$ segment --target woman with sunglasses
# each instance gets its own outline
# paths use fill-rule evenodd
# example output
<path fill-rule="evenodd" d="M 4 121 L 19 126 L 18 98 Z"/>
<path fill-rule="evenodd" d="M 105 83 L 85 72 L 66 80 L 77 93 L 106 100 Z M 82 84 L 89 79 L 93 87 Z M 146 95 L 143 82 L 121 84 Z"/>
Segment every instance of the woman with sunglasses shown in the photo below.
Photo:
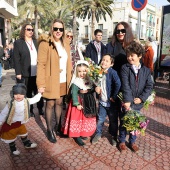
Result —
<path fill-rule="evenodd" d="M 31 24 L 27 23 L 22 26 L 20 33 L 20 38 L 14 42 L 13 56 L 14 62 L 15 71 L 16 75 L 16 79 L 17 83 L 23 83 L 26 85 L 27 89 L 26 97 L 31 98 L 32 98 L 32 92 L 35 96 L 38 92 L 36 84 L 37 66 L 37 54 L 38 48 L 37 41 L 35 37 L 33 26 Z M 43 102 L 43 98 L 41 98 L 41 100 L 37 103 L 37 107 L 39 111 L 39 115 L 43 115 L 44 114 L 43 109 L 42 110 L 44 104 Z M 30 115 L 33 117 L 35 117 L 35 115 L 33 111 L 33 105 L 31 105 L 30 108 Z"/>
<path fill-rule="evenodd" d="M 78 46 L 77 45 L 73 45 L 73 35 L 71 31 L 68 31 L 66 35 L 66 36 L 69 40 L 70 42 L 71 52 L 71 56 L 73 69 L 74 69 L 75 63 L 79 60 L 84 60 L 84 58 Z"/>
<path fill-rule="evenodd" d="M 115 27 L 111 41 L 111 42 L 106 45 L 106 51 L 114 56 L 114 62 L 113 69 L 116 70 L 120 78 L 120 72 L 122 65 L 128 63 L 127 58 L 125 50 L 125 48 L 128 44 L 134 40 L 134 38 L 131 27 L 130 26 L 127 22 L 121 21 L 123 22 L 119 22 Z M 111 128 L 109 125 L 109 130 L 110 134 L 114 134 L 112 137 L 112 145 L 116 145 L 117 144 L 118 126 L 118 116 L 121 111 L 121 103 L 118 98 L 117 98 L 113 104 L 113 113 L 115 118 L 113 124 L 115 125 Z"/>
<path fill-rule="evenodd" d="M 37 84 L 39 91 L 43 93 L 43 96 L 46 100 L 45 116 L 46 120 L 47 128 L 47 137 L 50 142 L 54 143 L 57 141 L 53 131 L 53 129 L 55 130 L 56 134 L 60 132 L 61 122 L 62 106 L 63 96 L 67 94 L 69 83 L 70 85 L 71 75 L 71 71 L 72 69 L 70 53 L 70 47 L 68 39 L 65 38 L 65 30 L 63 21 L 59 20 L 60 19 L 56 19 L 52 22 L 51 29 L 49 35 L 41 35 L 39 39 L 38 60 L 37 80 Z M 54 128 L 53 128 L 52 120 L 53 116 L 53 109 L 55 113 L 56 123 Z"/>

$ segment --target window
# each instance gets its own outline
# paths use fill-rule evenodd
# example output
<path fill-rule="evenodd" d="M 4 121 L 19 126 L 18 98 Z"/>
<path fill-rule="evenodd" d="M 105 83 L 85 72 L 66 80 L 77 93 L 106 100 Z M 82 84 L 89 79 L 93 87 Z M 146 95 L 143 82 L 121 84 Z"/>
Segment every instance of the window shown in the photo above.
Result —
<path fill-rule="evenodd" d="M 85 38 L 88 38 L 88 26 L 85 26 Z"/>
<path fill-rule="evenodd" d="M 103 24 L 98 24 L 98 29 L 103 30 Z"/>
<path fill-rule="evenodd" d="M 114 22 L 113 25 L 113 30 L 114 30 L 116 26 L 118 23 L 119 22 Z"/>
<path fill-rule="evenodd" d="M 143 33 L 144 29 L 144 26 L 142 24 L 141 29 L 141 37 L 145 36 L 144 35 Z"/>

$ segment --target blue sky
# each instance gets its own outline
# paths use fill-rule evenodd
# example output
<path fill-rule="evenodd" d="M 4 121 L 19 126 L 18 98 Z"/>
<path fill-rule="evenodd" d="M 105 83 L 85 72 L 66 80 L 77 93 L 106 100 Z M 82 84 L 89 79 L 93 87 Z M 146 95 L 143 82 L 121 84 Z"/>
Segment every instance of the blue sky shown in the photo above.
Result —
<path fill-rule="evenodd" d="M 153 5 L 156 4 L 158 5 L 156 6 L 159 6 L 170 5 L 170 3 L 166 0 L 148 0 L 148 3 Z M 116 2 L 122 2 L 125 0 L 113 0 Z M 128 0 L 128 2 L 131 2 L 133 0 Z"/>
<path fill-rule="evenodd" d="M 170 5 L 170 3 L 166 0 L 148 0 L 148 3 L 153 4 L 157 4 L 159 6 Z"/>

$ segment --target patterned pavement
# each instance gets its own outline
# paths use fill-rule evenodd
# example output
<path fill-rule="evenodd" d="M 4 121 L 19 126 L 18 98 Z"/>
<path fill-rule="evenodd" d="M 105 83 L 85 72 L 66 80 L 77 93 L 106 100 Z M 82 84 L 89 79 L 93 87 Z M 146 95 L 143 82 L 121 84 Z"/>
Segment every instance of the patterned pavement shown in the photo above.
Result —
<path fill-rule="evenodd" d="M 16 144 L 21 153 L 19 156 L 15 156 L 11 155 L 8 146 L 0 140 L 0 170 L 36 170 L 40 169 L 47 170 L 96 170 L 169 170 L 170 168 L 170 97 L 170 88 L 168 88 L 168 82 L 158 80 L 155 86 L 156 94 L 155 106 L 150 106 L 148 110 L 141 110 L 148 118 L 150 122 L 144 137 L 142 136 L 138 137 L 137 142 L 140 150 L 136 153 L 134 153 L 129 149 L 121 154 L 117 147 L 111 146 L 111 136 L 107 133 L 108 125 L 108 121 L 105 122 L 104 131 L 102 137 L 98 143 L 92 145 L 90 142 L 90 138 L 86 141 L 86 145 L 82 147 L 78 146 L 72 138 L 61 138 L 57 135 L 57 143 L 55 144 L 50 143 L 46 138 L 46 126 L 44 116 L 39 116 L 35 105 L 34 110 L 36 114 L 35 120 L 33 117 L 26 125 L 29 133 L 29 138 L 37 143 L 38 147 L 35 149 L 26 149 L 24 148 L 20 139 L 17 140 Z M 14 75 L 14 70 L 3 71 L 3 85 L 0 89 L 0 111 L 5 106 L 5 102 L 9 97 L 9 92 L 12 86 L 15 82 Z"/>

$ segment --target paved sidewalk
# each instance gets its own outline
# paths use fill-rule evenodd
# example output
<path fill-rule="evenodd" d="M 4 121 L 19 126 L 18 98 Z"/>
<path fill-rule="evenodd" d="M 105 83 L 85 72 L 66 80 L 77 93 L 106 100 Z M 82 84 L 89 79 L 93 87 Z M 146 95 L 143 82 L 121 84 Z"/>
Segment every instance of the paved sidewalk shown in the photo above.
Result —
<path fill-rule="evenodd" d="M 38 144 L 37 148 L 33 150 L 24 149 L 20 139 L 18 139 L 16 143 L 18 148 L 22 153 L 18 156 L 14 156 L 10 154 L 8 146 L 0 141 L 0 170 L 36 170 L 40 169 L 45 170 L 79 170 L 77 169 L 86 170 L 86 169 L 93 170 L 170 170 L 170 90 L 168 87 L 168 83 L 160 80 L 156 83 L 155 89 L 157 94 L 155 105 L 150 107 L 148 110 L 143 110 L 143 112 L 148 118 L 150 122 L 146 132 L 146 136 L 137 138 L 137 143 L 140 149 L 138 153 L 134 153 L 129 149 L 124 153 L 120 153 L 117 147 L 113 147 L 110 143 L 110 136 L 107 131 L 108 127 L 108 121 L 106 121 L 102 138 L 98 143 L 92 145 L 89 138 L 86 142 L 86 146 L 82 147 L 78 146 L 72 138 L 61 138 L 57 135 L 57 143 L 55 144 L 50 143 L 46 138 L 46 128 L 44 116 L 39 116 L 37 112 L 36 105 L 34 108 L 36 115 L 35 119 L 31 118 L 27 125 L 30 139 Z M 5 103 L 9 96 L 9 92 L 12 86 L 15 82 L 14 71 L 3 72 L 4 76 L 2 86 L 0 89 L 0 111 L 5 105 Z"/>

